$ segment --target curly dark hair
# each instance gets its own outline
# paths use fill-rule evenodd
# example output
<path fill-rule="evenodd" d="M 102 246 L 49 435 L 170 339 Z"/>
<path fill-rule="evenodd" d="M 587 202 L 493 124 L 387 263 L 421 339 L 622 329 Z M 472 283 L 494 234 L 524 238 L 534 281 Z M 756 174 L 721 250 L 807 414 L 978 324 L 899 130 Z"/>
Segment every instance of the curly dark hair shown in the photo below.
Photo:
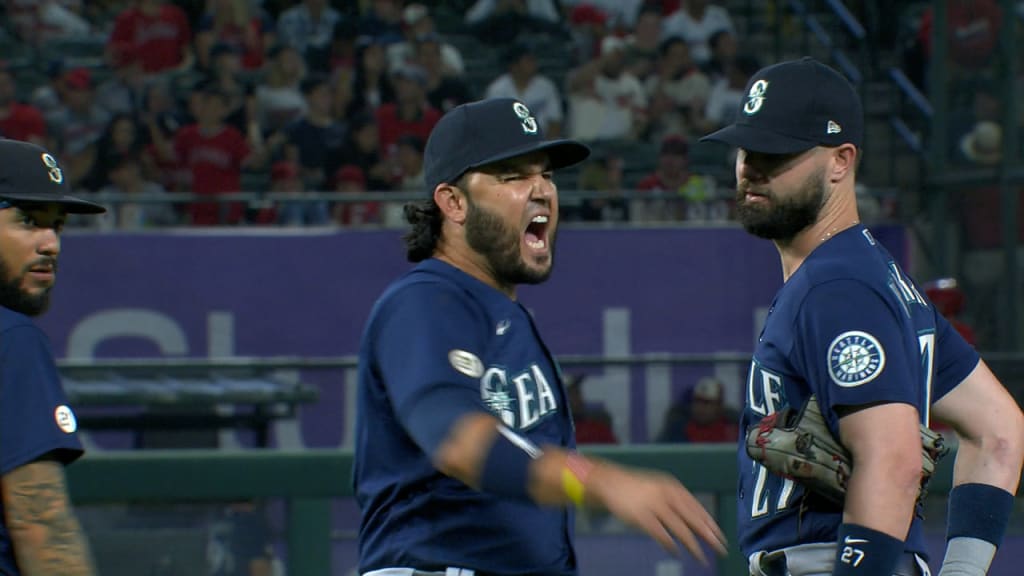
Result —
<path fill-rule="evenodd" d="M 443 220 L 443 215 L 439 207 L 432 198 L 411 202 L 404 205 L 404 217 L 410 225 L 410 228 L 403 237 L 406 245 L 407 259 L 414 263 L 420 262 L 432 256 L 440 239 Z"/>
<path fill-rule="evenodd" d="M 441 237 L 442 226 L 444 218 L 442 211 L 431 196 L 427 199 L 407 203 L 404 207 L 404 217 L 411 227 L 403 237 L 406 246 L 408 262 L 418 263 L 433 256 Z M 469 172 L 461 174 L 451 185 L 461 190 L 468 195 L 468 180 Z"/>

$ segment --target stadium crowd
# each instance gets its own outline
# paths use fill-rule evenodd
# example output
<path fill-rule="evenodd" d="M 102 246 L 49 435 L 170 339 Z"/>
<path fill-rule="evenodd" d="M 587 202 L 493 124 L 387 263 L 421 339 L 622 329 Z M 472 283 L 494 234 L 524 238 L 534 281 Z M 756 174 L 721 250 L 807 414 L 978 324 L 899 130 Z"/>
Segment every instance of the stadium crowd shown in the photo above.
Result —
<path fill-rule="evenodd" d="M 42 143 L 58 153 L 77 192 L 115 198 L 116 209 L 92 227 L 139 228 L 172 225 L 401 225 L 401 202 L 333 201 L 328 197 L 281 199 L 304 192 L 421 192 L 424 142 L 441 114 L 461 102 L 492 96 L 517 97 L 526 103 L 550 136 L 566 135 L 594 144 L 597 161 L 560 177 L 561 189 L 599 191 L 602 195 L 566 205 L 566 218 L 591 221 L 728 219 L 730 194 L 690 159 L 698 135 L 730 122 L 748 77 L 761 63 L 745 53 L 728 10 L 707 0 L 471 0 L 462 2 L 211 0 L 173 3 L 160 0 L 7 0 L 4 46 L 20 46 L 28 56 L 22 60 L 8 56 L 0 71 L 0 136 Z M 197 196 L 221 197 L 246 191 L 245 202 L 199 202 Z M 656 191 L 649 201 L 627 201 L 622 190 Z M 715 168 L 729 174 L 723 152 Z M 274 191 L 273 202 L 257 196 Z"/>

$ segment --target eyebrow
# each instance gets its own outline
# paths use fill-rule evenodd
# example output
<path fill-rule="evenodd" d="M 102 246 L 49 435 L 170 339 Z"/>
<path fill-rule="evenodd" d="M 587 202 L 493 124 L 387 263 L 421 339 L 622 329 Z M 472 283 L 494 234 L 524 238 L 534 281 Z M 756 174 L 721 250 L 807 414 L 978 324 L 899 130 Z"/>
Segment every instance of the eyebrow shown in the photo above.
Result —
<path fill-rule="evenodd" d="M 520 173 L 531 172 L 535 166 L 541 166 L 540 172 L 547 172 L 552 170 L 549 160 L 545 158 L 542 162 L 522 161 L 505 161 L 499 162 L 487 167 L 482 170 L 492 174 L 513 172 L 514 173 Z"/>

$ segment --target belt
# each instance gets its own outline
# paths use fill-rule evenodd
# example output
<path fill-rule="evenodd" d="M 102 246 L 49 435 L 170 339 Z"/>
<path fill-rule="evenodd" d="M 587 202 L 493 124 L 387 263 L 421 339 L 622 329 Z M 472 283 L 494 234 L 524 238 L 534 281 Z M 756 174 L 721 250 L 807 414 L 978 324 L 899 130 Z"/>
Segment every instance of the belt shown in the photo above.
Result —
<path fill-rule="evenodd" d="M 759 562 L 759 566 L 763 576 L 797 576 L 790 573 L 784 549 L 761 555 Z M 904 553 L 900 557 L 894 570 L 892 576 L 931 576 L 929 572 L 923 571 L 915 553 Z"/>

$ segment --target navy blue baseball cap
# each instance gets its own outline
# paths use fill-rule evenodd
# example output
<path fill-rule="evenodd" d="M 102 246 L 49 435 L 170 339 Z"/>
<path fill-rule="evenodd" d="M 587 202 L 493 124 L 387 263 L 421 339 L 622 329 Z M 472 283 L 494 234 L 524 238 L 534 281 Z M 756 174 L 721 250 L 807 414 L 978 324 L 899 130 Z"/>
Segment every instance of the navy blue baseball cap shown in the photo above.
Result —
<path fill-rule="evenodd" d="M 863 107 L 859 96 L 848 80 L 834 69 L 812 58 L 806 57 L 769 66 L 756 72 L 748 81 L 743 99 L 733 124 L 701 138 L 701 141 L 718 141 L 750 151 L 773 154 L 788 154 L 801 152 L 820 145 L 832 147 L 847 143 L 860 147 L 863 139 Z"/>
<path fill-rule="evenodd" d="M 101 205 L 68 195 L 69 187 L 63 170 L 53 156 L 41 147 L 31 143 L 7 139 L 0 139 L 0 201 L 11 205 L 28 204 L 58 204 L 69 213 L 90 214 L 104 213 L 106 209 Z"/>
<path fill-rule="evenodd" d="M 552 170 L 568 167 L 584 160 L 590 155 L 590 149 L 582 143 L 567 139 L 547 140 L 535 117 L 525 104 L 513 98 L 494 98 L 459 105 L 448 112 L 437 123 L 429 136 L 424 153 L 424 178 L 429 194 L 441 183 L 453 183 L 466 172 L 496 162 L 539 151 L 546 152 Z"/>

